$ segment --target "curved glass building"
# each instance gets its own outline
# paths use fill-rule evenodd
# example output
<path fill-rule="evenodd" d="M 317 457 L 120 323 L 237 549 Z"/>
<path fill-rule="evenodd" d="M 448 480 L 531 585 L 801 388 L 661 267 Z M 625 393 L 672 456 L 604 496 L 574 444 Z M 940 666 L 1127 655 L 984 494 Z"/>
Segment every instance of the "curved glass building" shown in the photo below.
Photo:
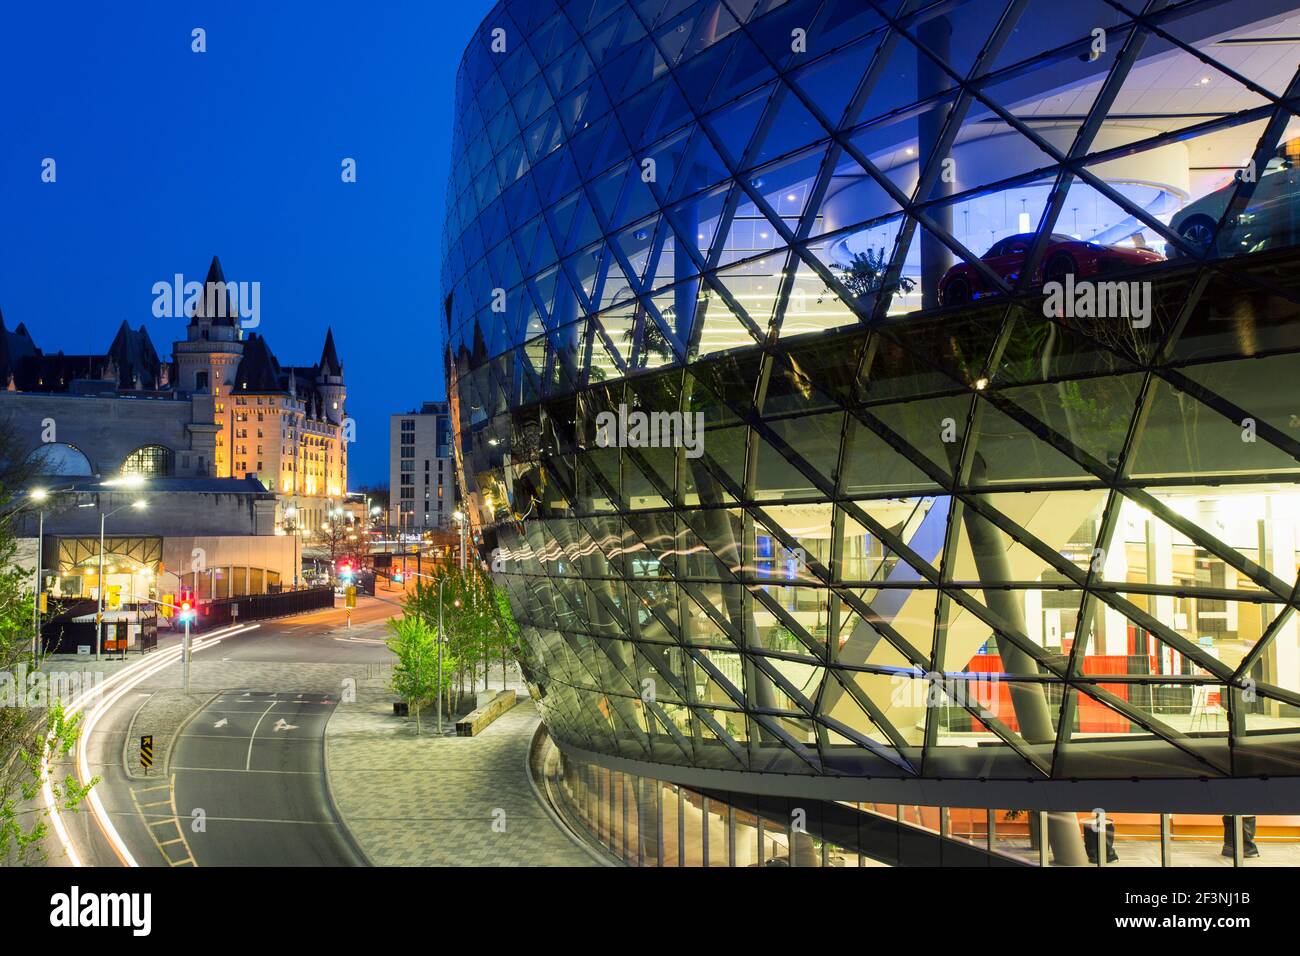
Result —
<path fill-rule="evenodd" d="M 1300 406 L 1289 387 L 1300 375 L 1300 15 L 1293 1 L 1154 3 L 1036 0 L 504 0 L 485 19 L 461 62 L 442 266 L 448 371 L 461 474 L 475 537 L 523 627 L 525 672 L 550 734 L 569 762 L 715 793 L 903 806 L 987 809 L 990 846 L 996 808 L 1038 811 L 1055 859 L 1081 861 L 1074 812 L 1235 815 L 1300 813 L 1300 492 Z"/>

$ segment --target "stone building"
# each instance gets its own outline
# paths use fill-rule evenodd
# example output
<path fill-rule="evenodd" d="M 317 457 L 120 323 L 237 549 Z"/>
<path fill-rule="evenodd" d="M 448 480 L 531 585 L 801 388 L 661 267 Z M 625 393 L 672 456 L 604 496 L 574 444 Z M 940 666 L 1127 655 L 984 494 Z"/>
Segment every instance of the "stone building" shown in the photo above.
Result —
<path fill-rule="evenodd" d="M 39 349 L 24 322 L 9 332 L 0 318 L 0 416 L 8 420 L 31 451 L 43 455 L 46 472 L 110 476 L 126 471 L 161 477 L 255 478 L 277 497 L 281 522 L 300 529 L 317 529 L 333 503 L 344 497 L 347 484 L 346 385 L 331 331 L 327 329 L 319 361 L 309 366 L 282 366 L 263 336 L 240 328 L 241 315 L 218 259 L 214 257 L 201 290 L 189 307 L 185 339 L 173 343 L 173 362 L 162 361 L 143 325 L 133 330 L 123 321 L 107 351 L 101 354 L 48 354 Z"/>

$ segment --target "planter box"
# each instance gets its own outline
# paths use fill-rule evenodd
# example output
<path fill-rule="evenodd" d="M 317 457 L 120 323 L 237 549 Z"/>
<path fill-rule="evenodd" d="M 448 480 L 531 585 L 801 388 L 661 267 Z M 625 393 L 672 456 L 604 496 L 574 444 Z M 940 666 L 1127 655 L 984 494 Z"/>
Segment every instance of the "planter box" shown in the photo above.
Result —
<path fill-rule="evenodd" d="M 474 710 L 456 723 L 456 732 L 458 736 L 472 737 L 478 734 L 500 716 L 516 705 L 518 699 L 515 690 L 504 690 L 495 695 L 490 702 Z"/>

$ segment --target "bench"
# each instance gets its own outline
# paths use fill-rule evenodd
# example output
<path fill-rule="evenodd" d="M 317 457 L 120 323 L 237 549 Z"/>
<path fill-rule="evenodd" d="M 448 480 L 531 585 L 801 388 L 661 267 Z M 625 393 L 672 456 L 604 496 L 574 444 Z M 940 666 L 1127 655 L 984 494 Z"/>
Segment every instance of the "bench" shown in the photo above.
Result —
<path fill-rule="evenodd" d="M 475 736 L 503 714 L 516 705 L 518 699 L 514 690 L 502 690 L 487 703 L 471 712 L 455 724 L 457 736 L 470 737 Z"/>

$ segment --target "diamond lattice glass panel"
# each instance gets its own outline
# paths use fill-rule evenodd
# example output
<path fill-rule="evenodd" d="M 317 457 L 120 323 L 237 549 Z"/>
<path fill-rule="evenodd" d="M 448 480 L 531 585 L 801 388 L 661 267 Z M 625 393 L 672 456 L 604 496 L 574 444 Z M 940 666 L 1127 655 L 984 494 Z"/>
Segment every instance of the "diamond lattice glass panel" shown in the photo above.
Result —
<path fill-rule="evenodd" d="M 503 58 L 490 53 L 486 23 L 460 67 L 441 281 L 461 502 L 482 557 L 501 549 L 494 576 L 520 625 L 520 657 L 544 721 L 559 744 L 643 762 L 794 776 L 1115 780 L 1297 774 L 1300 718 L 1298 421 L 1286 392 L 1300 354 L 1300 272 L 1292 226 L 1300 121 L 1277 107 L 1294 83 L 1294 16 L 1265 16 L 1247 4 L 1174 4 L 1137 12 L 1123 3 L 934 4 L 897 9 L 838 0 L 548 3 L 503 0 L 491 18 L 527 38 Z M 635 413 L 655 425 L 598 442 L 597 415 Z"/>

